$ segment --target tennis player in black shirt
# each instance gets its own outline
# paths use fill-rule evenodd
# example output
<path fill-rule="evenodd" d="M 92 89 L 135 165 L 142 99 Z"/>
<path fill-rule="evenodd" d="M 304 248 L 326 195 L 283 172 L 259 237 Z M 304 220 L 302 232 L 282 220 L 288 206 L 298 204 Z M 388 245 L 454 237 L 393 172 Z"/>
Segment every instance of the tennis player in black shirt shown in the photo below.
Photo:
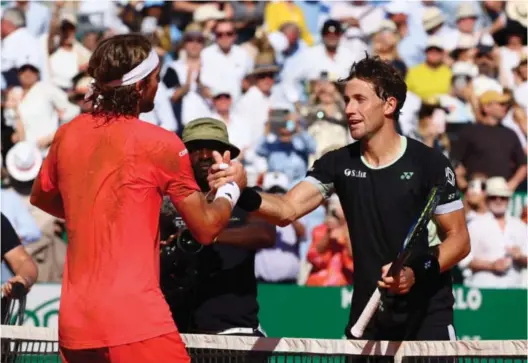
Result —
<path fill-rule="evenodd" d="M 348 77 L 343 81 L 349 130 L 351 135 L 357 142 L 326 154 L 316 161 L 305 179 L 283 196 L 258 193 L 250 189 L 245 189 L 238 204 L 277 225 L 285 226 L 315 209 L 334 192 L 338 195 L 344 210 L 350 233 L 354 255 L 354 287 L 349 322 L 344 333 L 351 339 L 350 327 L 354 325 L 370 297 L 378 286 L 387 292 L 383 312 L 377 312 L 365 330 L 362 339 L 389 340 L 456 340 L 453 324 L 453 302 L 450 269 L 469 253 L 470 247 L 463 207 L 456 186 L 455 175 L 449 161 L 440 153 L 418 142 L 399 135 L 395 128 L 401 108 L 405 102 L 407 87 L 399 72 L 378 58 L 367 57 L 352 66 Z M 436 183 L 446 183 L 440 202 L 434 213 L 434 222 L 438 225 L 443 242 L 437 247 L 428 246 L 427 233 L 422 234 L 425 255 L 433 256 L 434 265 L 427 274 L 420 266 L 420 260 L 410 261 L 396 278 L 384 276 L 400 250 L 409 229 L 424 207 L 429 192 Z M 220 164 L 228 162 L 215 153 L 216 164 L 212 168 L 209 177 L 210 186 L 215 189 L 230 179 L 230 174 L 242 166 L 234 162 L 226 169 Z"/>

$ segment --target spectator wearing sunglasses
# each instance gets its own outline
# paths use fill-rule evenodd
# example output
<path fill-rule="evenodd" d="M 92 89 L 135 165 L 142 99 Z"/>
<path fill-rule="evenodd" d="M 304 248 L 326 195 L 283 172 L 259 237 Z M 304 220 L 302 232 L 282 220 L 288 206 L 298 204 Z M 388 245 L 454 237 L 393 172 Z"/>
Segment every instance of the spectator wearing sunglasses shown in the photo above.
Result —
<path fill-rule="evenodd" d="M 486 183 L 486 203 L 490 212 L 475 218 L 468 226 L 471 243 L 471 253 L 459 263 L 462 268 L 469 267 L 473 275 L 466 280 L 467 285 L 478 288 L 520 288 L 524 287 L 522 279 L 526 272 L 527 260 L 527 246 L 526 225 L 518 218 L 508 214 L 508 206 L 512 193 L 505 179 L 501 177 L 491 177 Z"/>
<path fill-rule="evenodd" d="M 205 48 L 201 55 L 202 68 L 201 79 L 203 83 L 212 88 L 229 88 L 235 101 L 240 97 L 242 86 L 242 81 L 246 75 L 250 73 L 253 69 L 253 61 L 247 51 L 240 46 L 235 44 L 236 38 L 236 31 L 234 22 L 228 19 L 218 20 L 214 29 L 215 39 L 215 43 Z"/>

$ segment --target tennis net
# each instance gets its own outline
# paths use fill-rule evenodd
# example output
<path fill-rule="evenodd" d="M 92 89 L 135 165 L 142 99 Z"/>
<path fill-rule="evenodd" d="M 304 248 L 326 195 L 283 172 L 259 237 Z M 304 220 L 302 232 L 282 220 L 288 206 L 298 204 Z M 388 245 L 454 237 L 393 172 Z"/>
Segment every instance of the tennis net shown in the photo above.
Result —
<path fill-rule="evenodd" d="M 243 337 L 233 336 L 190 335 L 183 334 L 183 338 L 194 363 L 258 363 L 263 362 L 286 363 L 332 363 L 359 362 L 378 363 L 383 362 L 408 363 L 527 363 L 528 340 L 491 341 L 420 342 L 400 342 L 362 341 L 311 339 Z M 25 326 L 1 326 L 1 343 L 2 349 L 1 362 L 59 362 L 57 335 L 57 329 Z"/>

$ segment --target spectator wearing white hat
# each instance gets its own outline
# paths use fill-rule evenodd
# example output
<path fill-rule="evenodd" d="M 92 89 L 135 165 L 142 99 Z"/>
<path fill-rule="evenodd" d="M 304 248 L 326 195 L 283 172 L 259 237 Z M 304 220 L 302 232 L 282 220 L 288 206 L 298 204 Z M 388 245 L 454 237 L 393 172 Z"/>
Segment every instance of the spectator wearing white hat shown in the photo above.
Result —
<path fill-rule="evenodd" d="M 478 69 L 472 64 L 468 62 L 455 62 L 452 67 L 451 93 L 439 96 L 440 104 L 449 111 L 446 117 L 446 127 L 451 139 L 455 136 L 458 130 L 465 125 L 475 122 L 474 107 L 473 105 L 476 98 L 473 91 L 472 80 L 478 73 Z"/>
<path fill-rule="evenodd" d="M 462 268 L 469 267 L 472 271 L 472 276 L 465 282 L 470 286 L 478 288 L 526 288 L 522 279 L 526 271 L 527 261 L 528 240 L 526 234 L 526 226 L 519 218 L 508 215 L 508 206 L 512 193 L 505 179 L 501 177 L 492 177 L 487 180 L 486 187 L 487 196 L 486 200 L 490 213 L 475 217 L 468 227 L 471 241 L 471 253 L 459 263 Z"/>
<path fill-rule="evenodd" d="M 400 37 L 397 31 L 396 24 L 390 20 L 383 20 L 378 26 L 371 39 L 372 45 L 372 53 L 384 60 L 391 62 L 392 65 L 401 72 L 403 77 L 405 77 L 407 72 L 407 67 L 403 61 L 400 58 L 397 47 L 400 40 Z"/>
<path fill-rule="evenodd" d="M 461 43 L 460 37 L 465 36 L 471 38 L 473 43 L 476 45 L 481 37 L 481 33 L 477 31 L 476 25 L 478 17 L 477 3 L 464 1 L 457 6 L 455 15 L 456 25 L 456 29 L 453 34 L 454 36 L 445 39 L 448 43 L 448 49 L 454 49 L 456 45 Z"/>
<path fill-rule="evenodd" d="M 295 284 L 298 276 L 300 263 L 299 250 L 299 243 L 305 238 L 305 228 L 301 221 L 296 221 L 289 225 L 284 227 L 276 227 L 277 232 L 275 246 L 259 250 L 255 257 L 255 275 L 260 283 L 268 283 Z M 286 174 L 278 172 L 269 172 L 264 175 L 262 185 L 262 189 L 268 193 L 279 194 L 284 194 L 289 188 L 290 182 Z"/>
<path fill-rule="evenodd" d="M 407 84 L 408 90 L 416 94 L 422 99 L 429 99 L 440 95 L 449 93 L 451 85 L 452 72 L 448 66 L 444 63 L 445 53 L 444 43 L 442 39 L 436 36 L 432 36 L 428 39 L 425 52 L 426 56 L 425 62 L 410 69 L 405 80 Z"/>
<path fill-rule="evenodd" d="M 230 90 L 226 89 L 213 89 L 211 93 L 212 99 L 212 118 L 213 118 L 223 121 L 226 125 L 232 142 L 240 149 L 239 160 L 244 160 L 246 151 L 254 147 L 252 134 L 254 131 L 251 126 L 251 122 L 247 119 L 234 112 L 233 101 Z"/>
<path fill-rule="evenodd" d="M 412 67 L 423 62 L 425 58 L 423 50 L 423 44 L 426 38 L 423 31 L 409 31 L 412 29 L 416 29 L 416 24 L 412 24 L 412 11 L 413 7 L 409 6 L 409 3 L 402 1 L 391 1 L 389 4 L 385 5 L 384 9 L 387 15 L 388 19 L 396 24 L 398 34 L 401 40 L 398 44 L 398 51 L 401 58 L 405 63 L 407 67 Z"/>
<path fill-rule="evenodd" d="M 429 6 L 424 9 L 422 16 L 422 24 L 425 31 L 429 37 L 434 36 L 439 38 L 443 43 L 443 49 L 447 51 L 451 51 L 452 49 L 450 40 L 456 37 L 457 33 L 454 29 L 450 28 L 446 23 L 445 17 L 443 13 L 438 7 L 434 6 Z"/>
<path fill-rule="evenodd" d="M 6 86 L 11 86 L 18 85 L 18 81 L 17 72 L 18 68 L 24 64 L 30 63 L 36 66 L 39 71 L 43 71 L 44 55 L 41 48 L 38 44 L 37 40 L 29 31 L 26 27 L 26 20 L 23 12 L 17 8 L 9 8 L 2 11 L 0 36 L 2 40 L 1 45 L 1 61 L 0 63 L 2 74 L 6 82 Z"/>
<path fill-rule="evenodd" d="M 474 62 L 478 69 L 478 75 L 473 80 L 473 86 L 475 95 L 479 97 L 484 93 L 488 91 L 495 91 L 499 93 L 503 93 L 503 86 L 498 82 L 499 72 L 499 60 L 496 52 L 494 52 L 493 42 L 487 42 L 484 38 L 477 46 L 477 51 Z"/>

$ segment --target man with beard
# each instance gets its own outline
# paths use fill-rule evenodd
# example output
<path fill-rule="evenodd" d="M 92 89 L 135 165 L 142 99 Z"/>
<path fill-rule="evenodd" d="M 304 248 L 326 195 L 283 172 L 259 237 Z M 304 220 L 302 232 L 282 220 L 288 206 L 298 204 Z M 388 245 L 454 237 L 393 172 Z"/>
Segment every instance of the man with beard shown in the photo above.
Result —
<path fill-rule="evenodd" d="M 90 59 L 88 73 L 94 79 L 88 98 L 93 104 L 92 112 L 83 114 L 59 128 L 33 187 L 31 198 L 32 204 L 58 218 L 65 219 L 68 236 L 67 258 L 65 263 L 59 315 L 59 343 L 62 362 L 190 362 L 189 357 L 159 286 L 159 213 L 163 195 L 168 195 L 197 241 L 203 244 L 211 244 L 229 221 L 233 207 L 246 183 L 244 173 L 239 169 L 237 181 L 217 190 L 213 202 L 207 203 L 194 178 L 188 153 L 180 139 L 173 133 L 137 119 L 140 113 L 152 110 L 159 80 L 160 64 L 158 56 L 147 38 L 137 34 L 114 36 L 100 43 Z M 227 152 L 224 160 L 230 160 Z"/>
<path fill-rule="evenodd" d="M 161 255 L 161 286 L 172 311 L 174 319 L 181 332 L 187 333 L 264 336 L 258 320 L 257 284 L 254 271 L 254 262 L 256 250 L 273 246 L 276 239 L 276 231 L 274 226 L 257 217 L 250 216 L 242 209 L 235 207 L 229 225 L 217 238 L 214 243 L 208 246 L 201 246 L 194 241 L 193 232 L 189 232 L 185 223 L 170 203 L 165 202 L 162 207 L 160 219 L 162 238 L 165 240 Z M 229 142 L 227 129 L 224 123 L 212 118 L 199 118 L 187 124 L 183 131 L 183 140 L 189 152 L 194 175 L 207 200 L 211 200 L 212 195 L 207 181 L 208 171 L 214 163 L 213 151 L 223 154 L 228 150 L 232 158 L 236 158 L 241 151 Z"/>

